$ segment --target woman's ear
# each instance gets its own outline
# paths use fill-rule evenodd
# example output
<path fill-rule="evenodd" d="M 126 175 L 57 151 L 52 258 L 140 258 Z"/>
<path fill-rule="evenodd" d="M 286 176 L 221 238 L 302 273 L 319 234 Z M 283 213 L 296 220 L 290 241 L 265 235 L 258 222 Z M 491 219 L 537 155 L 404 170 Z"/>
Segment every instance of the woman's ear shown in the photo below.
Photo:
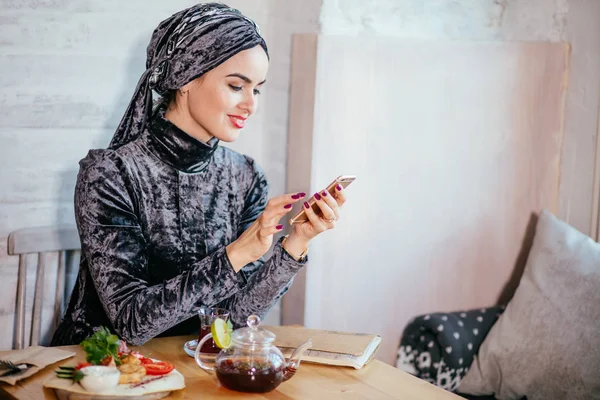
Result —
<path fill-rule="evenodd" d="M 187 95 L 193 84 L 194 84 L 195 80 L 192 80 L 183 86 L 178 90 L 181 95 Z"/>
<path fill-rule="evenodd" d="M 188 93 L 190 89 L 189 83 L 174 91 L 174 100 L 173 104 L 178 106 L 185 103 L 187 101 Z"/>
<path fill-rule="evenodd" d="M 187 83 L 179 89 L 179 92 L 183 95 L 187 95 L 190 90 L 200 85 L 204 79 L 204 75 L 201 76 Z"/>

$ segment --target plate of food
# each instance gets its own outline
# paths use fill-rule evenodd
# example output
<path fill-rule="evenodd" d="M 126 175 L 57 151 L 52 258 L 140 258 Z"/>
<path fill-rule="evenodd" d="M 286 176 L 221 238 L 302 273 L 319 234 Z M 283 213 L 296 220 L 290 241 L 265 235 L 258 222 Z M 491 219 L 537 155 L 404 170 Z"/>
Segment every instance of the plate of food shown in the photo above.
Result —
<path fill-rule="evenodd" d="M 55 375 L 44 383 L 44 387 L 53 389 L 60 400 L 84 400 L 125 398 L 135 400 L 155 400 L 168 396 L 171 392 L 185 388 L 184 377 L 168 362 L 146 357 L 138 352 L 129 350 L 124 342 L 105 328 L 102 328 L 80 344 L 86 352 L 86 360 L 81 360 L 75 365 L 62 365 L 55 371 Z"/>

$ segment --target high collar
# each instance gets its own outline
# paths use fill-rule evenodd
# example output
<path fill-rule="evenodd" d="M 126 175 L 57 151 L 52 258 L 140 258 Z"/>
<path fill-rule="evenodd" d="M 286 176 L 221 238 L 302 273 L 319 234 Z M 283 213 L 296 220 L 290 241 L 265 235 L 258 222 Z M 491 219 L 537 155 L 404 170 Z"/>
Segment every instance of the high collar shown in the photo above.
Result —
<path fill-rule="evenodd" d="M 176 169 L 188 173 L 196 173 L 205 169 L 209 164 L 215 151 L 218 146 L 219 140 L 213 136 L 207 143 L 201 141 L 189 135 L 164 117 L 165 107 L 159 107 L 154 114 L 149 123 L 149 144 L 153 152 L 162 160 Z"/>

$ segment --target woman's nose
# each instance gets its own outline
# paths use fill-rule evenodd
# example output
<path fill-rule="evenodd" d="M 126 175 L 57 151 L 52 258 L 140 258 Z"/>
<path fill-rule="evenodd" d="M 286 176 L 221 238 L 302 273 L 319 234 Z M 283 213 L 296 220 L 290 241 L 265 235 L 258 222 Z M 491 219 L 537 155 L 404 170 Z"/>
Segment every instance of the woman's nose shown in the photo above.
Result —
<path fill-rule="evenodd" d="M 257 103 L 257 96 L 252 93 L 250 94 L 245 96 L 241 105 L 239 106 L 243 109 L 248 112 L 248 116 L 252 114 L 256 111 Z"/>

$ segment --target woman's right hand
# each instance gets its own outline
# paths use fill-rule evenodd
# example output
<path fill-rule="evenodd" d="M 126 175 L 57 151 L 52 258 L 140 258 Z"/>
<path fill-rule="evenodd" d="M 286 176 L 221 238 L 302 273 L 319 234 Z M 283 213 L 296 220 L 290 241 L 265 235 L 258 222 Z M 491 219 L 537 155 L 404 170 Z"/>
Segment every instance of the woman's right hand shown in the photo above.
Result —
<path fill-rule="evenodd" d="M 235 271 L 237 272 L 246 265 L 257 260 L 265 254 L 270 248 L 273 242 L 273 235 L 283 229 L 283 225 L 279 224 L 280 219 L 292 209 L 293 203 L 297 202 L 303 199 L 307 195 L 304 193 L 294 193 L 292 194 L 286 194 L 272 198 L 269 200 L 265 209 L 262 213 L 247 230 L 242 233 L 240 237 L 226 247 L 227 255 Z"/>

